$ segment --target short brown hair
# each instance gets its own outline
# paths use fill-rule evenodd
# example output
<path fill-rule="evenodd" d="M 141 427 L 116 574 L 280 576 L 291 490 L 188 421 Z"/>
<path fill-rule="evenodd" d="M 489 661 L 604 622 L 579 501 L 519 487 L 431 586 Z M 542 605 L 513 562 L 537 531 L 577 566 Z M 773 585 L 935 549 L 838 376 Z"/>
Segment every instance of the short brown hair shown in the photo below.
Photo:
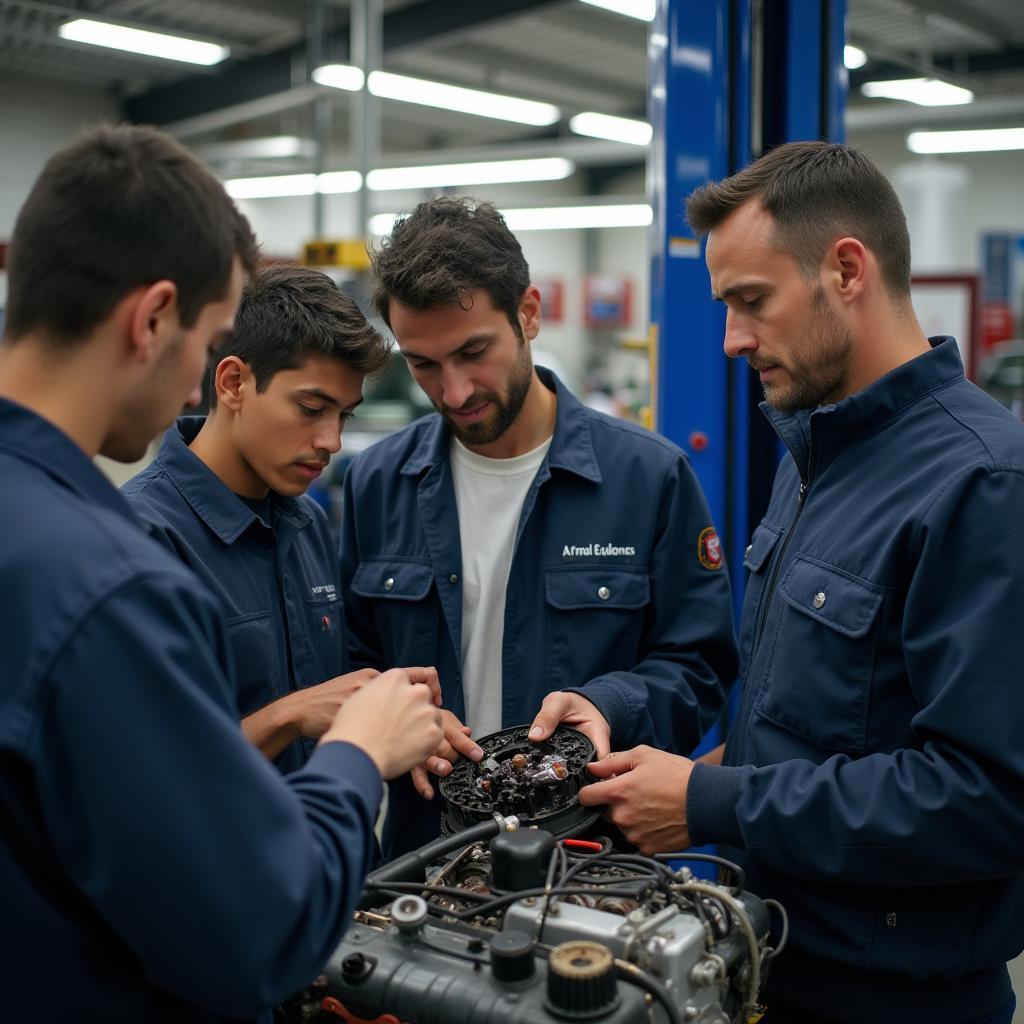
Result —
<path fill-rule="evenodd" d="M 890 183 L 863 153 L 844 145 L 815 141 L 782 144 L 730 178 L 700 186 L 686 199 L 686 217 L 696 234 L 705 234 L 719 225 L 739 206 L 754 198 L 772 216 L 779 245 L 792 254 L 805 276 L 813 276 L 831 242 L 846 235 L 857 238 L 874 253 L 889 293 L 896 298 L 906 298 L 910 290 L 910 240 L 903 209 Z"/>
<path fill-rule="evenodd" d="M 378 280 L 373 300 L 379 313 L 390 327 L 389 304 L 392 299 L 414 310 L 465 304 L 473 289 L 482 289 L 490 296 L 495 308 L 506 315 L 518 335 L 522 335 L 517 313 L 521 297 L 530 283 L 529 269 L 519 243 L 494 205 L 467 197 L 433 199 L 418 205 L 411 214 L 397 220 L 390 235 L 371 254 L 372 267 Z"/>
<path fill-rule="evenodd" d="M 251 278 L 244 291 L 236 316 L 233 336 L 216 352 L 211 371 L 222 358 L 233 355 L 244 361 L 252 371 L 258 391 L 264 391 L 277 372 L 298 367 L 312 355 L 340 360 L 361 374 L 372 375 L 384 369 L 390 360 L 390 345 L 367 320 L 353 299 L 344 294 L 328 275 L 310 268 L 289 264 L 265 266 Z M 210 403 L 216 402 L 215 389 L 209 388 Z"/>
<path fill-rule="evenodd" d="M 70 345 L 89 334 L 131 290 L 167 278 L 178 286 L 178 315 L 183 327 L 194 327 L 202 307 L 227 295 L 235 256 L 249 273 L 256 268 L 257 248 L 250 226 L 217 179 L 174 139 L 151 127 L 103 125 L 87 130 L 49 159 L 18 216 L 10 246 L 6 335 L 11 341 L 35 331 L 54 344 Z"/>

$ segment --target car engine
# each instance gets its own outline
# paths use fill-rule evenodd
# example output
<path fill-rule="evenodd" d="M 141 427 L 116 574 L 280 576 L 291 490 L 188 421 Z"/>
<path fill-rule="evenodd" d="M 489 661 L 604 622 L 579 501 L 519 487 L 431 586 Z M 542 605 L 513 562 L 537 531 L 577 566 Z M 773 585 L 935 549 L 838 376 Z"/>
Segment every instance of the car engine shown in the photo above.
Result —
<path fill-rule="evenodd" d="M 288 1024 L 345 1020 L 349 1024 L 541 1024 L 578 1021 L 626 1024 L 753 1024 L 762 1012 L 756 999 L 768 964 L 785 940 L 785 916 L 780 905 L 744 891 L 741 869 L 717 856 L 681 853 L 644 857 L 605 836 L 592 808 L 580 807 L 577 794 L 594 751 L 585 735 L 561 726 L 545 744 L 528 743 L 526 726 L 477 740 L 486 754 L 479 764 L 461 760 L 440 786 L 446 812 L 443 837 L 370 873 L 360 911 L 317 982 L 279 1012 Z M 778 914 L 783 933 L 777 949 L 769 947 L 770 907 Z M 694 865 L 713 863 L 729 883 L 696 877 Z"/>

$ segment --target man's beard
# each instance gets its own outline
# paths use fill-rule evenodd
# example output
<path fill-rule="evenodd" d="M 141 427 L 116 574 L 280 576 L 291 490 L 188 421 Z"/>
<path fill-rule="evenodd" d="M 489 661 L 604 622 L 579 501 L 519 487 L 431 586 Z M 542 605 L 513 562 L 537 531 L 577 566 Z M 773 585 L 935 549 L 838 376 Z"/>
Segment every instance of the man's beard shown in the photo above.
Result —
<path fill-rule="evenodd" d="M 849 366 L 854 344 L 852 334 L 828 305 L 823 289 L 818 285 L 812 298 L 813 308 L 810 344 L 807 348 L 808 355 L 782 368 L 789 378 L 789 388 L 767 385 L 763 387 L 765 398 L 772 407 L 783 412 L 793 412 L 804 409 L 813 409 L 846 395 Z"/>
<path fill-rule="evenodd" d="M 508 380 L 504 396 L 491 392 L 474 394 L 465 405 L 477 406 L 484 400 L 493 406 L 487 418 L 478 422 L 466 424 L 457 422 L 446 406 L 437 406 L 459 440 L 468 445 L 486 445 L 494 442 L 503 436 L 519 415 L 532 383 L 533 367 L 527 346 L 521 342 L 519 357 Z"/>

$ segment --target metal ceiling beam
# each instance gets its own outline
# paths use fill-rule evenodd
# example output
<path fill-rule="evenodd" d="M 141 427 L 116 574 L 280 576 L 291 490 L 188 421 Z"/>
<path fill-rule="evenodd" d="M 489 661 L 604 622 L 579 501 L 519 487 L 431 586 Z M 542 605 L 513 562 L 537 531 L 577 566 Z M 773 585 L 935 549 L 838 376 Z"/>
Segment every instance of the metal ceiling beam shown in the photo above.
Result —
<path fill-rule="evenodd" d="M 1024 71 L 1024 47 L 1014 47 L 991 53 L 979 53 L 964 55 L 943 54 L 937 55 L 927 64 L 921 61 L 916 54 L 902 55 L 892 49 L 874 50 L 885 58 L 885 62 L 871 61 L 865 67 L 849 72 L 850 90 L 858 89 L 864 82 L 892 78 L 907 77 L 907 68 L 924 74 L 932 69 L 962 78 L 978 75 L 988 75 L 1003 72 Z M 869 40 L 862 39 L 859 44 L 867 50 L 869 59 L 873 51 Z"/>
<path fill-rule="evenodd" d="M 229 61 L 212 76 L 197 80 L 191 77 L 172 84 L 155 88 L 125 101 L 124 113 L 131 121 L 161 125 L 195 119 L 223 108 L 288 93 L 296 84 L 296 68 L 305 68 L 305 43 L 243 61 Z M 424 0 L 420 3 L 385 14 L 383 28 L 383 48 L 385 54 L 432 41 L 531 10 L 541 9 L 562 0 L 476 0 L 472 5 L 460 0 Z M 347 63 L 349 51 L 348 27 L 329 32 L 324 47 L 327 58 Z"/>
<path fill-rule="evenodd" d="M 890 14 L 894 10 L 921 17 L 935 25 L 973 40 L 976 44 L 997 49 L 1003 46 L 1008 30 L 995 19 L 984 14 L 967 8 L 958 0 L 874 0 L 874 5 Z"/>
<path fill-rule="evenodd" d="M 988 127 L 990 123 L 1009 118 L 1019 118 L 1024 116 L 1024 95 L 982 99 L 966 105 L 939 107 L 927 107 L 906 103 L 893 102 L 847 107 L 845 117 L 847 131 L 864 131 L 900 128 L 907 129 L 921 129 L 937 126 L 954 126 L 968 128 Z"/>

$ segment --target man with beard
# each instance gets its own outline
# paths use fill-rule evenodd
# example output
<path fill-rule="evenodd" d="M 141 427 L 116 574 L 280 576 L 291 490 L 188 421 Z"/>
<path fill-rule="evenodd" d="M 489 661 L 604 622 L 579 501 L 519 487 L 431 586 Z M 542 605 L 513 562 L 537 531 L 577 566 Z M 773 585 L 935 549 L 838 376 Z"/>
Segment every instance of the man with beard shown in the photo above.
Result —
<path fill-rule="evenodd" d="M 690 224 L 704 234 L 713 296 L 727 305 L 725 352 L 758 370 L 766 399 L 762 409 L 789 450 L 778 472 L 769 508 L 746 552 L 749 575 L 740 636 L 742 706 L 718 763 L 693 762 L 644 747 L 612 755 L 590 768 L 601 781 L 580 791 L 583 804 L 608 804 L 610 818 L 647 854 L 715 841 L 732 847 L 753 892 L 779 899 L 790 913 L 789 943 L 767 979 L 765 1024 L 899 1021 L 904 1024 L 1009 1024 L 1015 1004 L 1005 964 L 1024 947 L 1024 808 L 1024 705 L 1018 692 L 1024 648 L 1020 619 L 1024 590 L 1024 426 L 965 379 L 955 339 L 923 336 L 910 302 L 910 241 L 900 203 L 888 182 L 862 154 L 843 146 L 808 141 L 781 146 L 729 179 L 699 188 L 687 201 Z"/>
<path fill-rule="evenodd" d="M 444 700 L 447 743 L 426 765 L 394 784 L 384 850 L 392 856 L 437 834 L 439 815 L 425 769 L 444 776 L 458 754 L 478 760 L 482 753 L 471 737 L 532 721 L 531 738 L 544 739 L 562 721 L 588 734 L 601 756 L 615 743 L 650 742 L 689 753 L 715 718 L 736 670 L 729 590 L 721 550 L 698 484 L 681 450 L 650 432 L 584 408 L 547 369 L 533 367 L 530 345 L 540 330 L 540 302 L 520 246 L 492 205 L 465 200 L 440 199 L 425 203 L 400 222 L 374 256 L 377 307 L 392 330 L 413 377 L 439 411 L 376 445 L 355 461 L 346 479 L 341 561 L 353 666 L 400 662 L 437 666 Z"/>

